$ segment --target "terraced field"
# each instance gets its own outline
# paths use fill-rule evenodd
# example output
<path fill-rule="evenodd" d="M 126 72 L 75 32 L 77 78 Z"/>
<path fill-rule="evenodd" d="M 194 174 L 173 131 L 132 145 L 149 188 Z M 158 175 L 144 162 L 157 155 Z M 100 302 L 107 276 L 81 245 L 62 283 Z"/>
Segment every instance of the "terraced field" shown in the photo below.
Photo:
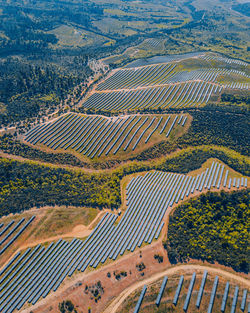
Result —
<path fill-rule="evenodd" d="M 140 46 L 141 49 L 152 50 L 161 50 L 163 48 L 164 44 L 164 39 L 160 39 L 150 38 L 151 39 L 146 39 Z"/>
<path fill-rule="evenodd" d="M 148 144 L 153 144 L 161 140 L 165 140 L 172 136 L 178 136 L 185 131 L 185 125 L 190 116 L 186 115 L 133 115 L 109 118 L 102 116 L 87 116 L 79 114 L 67 114 L 53 122 L 38 126 L 30 131 L 25 138 L 26 142 L 35 145 L 42 145 L 54 150 L 71 150 L 86 156 L 92 159 L 96 157 L 107 156 L 132 152 L 139 149 L 143 149 Z"/>
<path fill-rule="evenodd" d="M 38 245 L 34 248 L 30 248 L 20 254 L 16 254 L 2 270 L 0 274 L 0 311 L 6 313 L 13 312 L 16 308 L 20 310 L 26 302 L 34 305 L 41 297 L 45 298 L 52 290 L 56 291 L 67 276 L 72 276 L 76 270 L 83 272 L 90 266 L 96 268 L 99 264 L 104 263 L 109 259 L 116 260 L 119 256 L 124 254 L 127 250 L 132 251 L 146 243 L 150 244 L 155 239 L 159 238 L 164 222 L 164 218 L 167 210 L 193 194 L 198 194 L 203 191 L 210 190 L 217 190 L 223 188 L 229 190 L 247 187 L 247 177 L 232 178 L 231 174 L 221 163 L 213 162 L 211 166 L 201 173 L 194 176 L 156 171 L 137 176 L 131 180 L 126 189 L 127 195 L 127 209 L 120 219 L 118 215 L 107 212 L 85 240 L 75 239 L 68 242 L 61 239 L 46 246 Z"/>
<path fill-rule="evenodd" d="M 170 108 L 189 108 L 202 106 L 208 102 L 212 94 L 218 95 L 222 88 L 218 85 L 206 82 L 196 81 L 198 82 L 192 82 L 180 83 L 176 74 L 176 82 L 165 86 L 142 88 L 136 90 L 130 91 L 125 90 L 101 93 L 95 93 L 88 98 L 84 104 L 84 109 L 92 109 L 105 111 L 109 111 L 116 110 L 114 111 L 141 109 L 158 109 L 159 107 L 163 109 Z"/>
<path fill-rule="evenodd" d="M 152 60 L 148 65 L 140 65 L 140 61 L 133 63 L 134 67 L 130 66 L 111 72 L 107 79 L 97 85 L 96 89 L 82 104 L 81 110 L 91 109 L 103 111 L 121 111 L 141 109 L 146 109 L 191 108 L 204 106 L 209 102 L 211 98 L 218 100 L 222 92 L 228 89 L 243 90 L 249 90 L 250 84 L 249 65 L 245 62 L 227 58 L 217 55 L 201 53 L 169 57 L 155 57 L 157 64 Z M 187 63 L 186 60 L 193 61 L 193 64 Z"/>

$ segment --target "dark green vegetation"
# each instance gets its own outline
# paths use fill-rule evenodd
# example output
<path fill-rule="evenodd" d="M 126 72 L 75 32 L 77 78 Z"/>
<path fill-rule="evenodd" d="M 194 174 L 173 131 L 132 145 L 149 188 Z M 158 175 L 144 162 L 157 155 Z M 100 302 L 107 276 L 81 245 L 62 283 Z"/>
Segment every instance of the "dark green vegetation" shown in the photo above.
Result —
<path fill-rule="evenodd" d="M 200 147 L 189 149 L 183 149 L 180 153 L 175 156 L 167 158 L 159 165 L 154 167 L 155 169 L 165 171 L 169 171 L 183 173 L 187 173 L 193 169 L 197 169 L 202 166 L 205 161 L 210 158 L 217 158 L 222 161 L 228 165 L 233 169 L 240 172 L 244 175 L 249 176 L 250 172 L 249 162 L 248 159 L 238 154 L 235 154 L 233 150 L 228 150 L 224 148 L 213 147 L 207 146 L 200 146 Z"/>
<path fill-rule="evenodd" d="M 35 206 L 43 206 L 47 203 L 54 205 L 58 204 L 75 205 L 77 206 L 84 205 L 102 208 L 104 206 L 114 207 L 119 205 L 120 197 L 119 192 L 119 181 L 117 175 L 101 174 L 100 175 L 94 174 L 93 175 L 78 173 L 60 168 L 56 169 L 45 166 L 40 166 L 1 159 L 1 171 L 0 172 L 1 180 L 1 216 L 13 212 L 19 212 L 25 209 Z"/>
<path fill-rule="evenodd" d="M 249 190 L 245 190 L 229 193 L 222 192 L 218 193 L 209 193 L 187 202 L 178 207 L 170 218 L 168 232 L 168 237 L 167 241 L 164 245 L 168 252 L 169 259 L 171 263 L 184 262 L 190 259 L 196 259 L 205 260 L 212 263 L 216 261 L 221 264 L 232 267 L 235 271 L 249 272 L 248 246 L 249 240 L 249 223 L 250 217 L 249 194 Z"/>
<path fill-rule="evenodd" d="M 158 170 L 185 173 L 198 169 L 210 158 L 217 158 L 236 171 L 249 176 L 249 102 L 247 91 L 228 90 L 220 97 L 211 96 L 210 105 L 198 110 L 168 110 L 163 113 L 191 113 L 193 121 L 187 133 L 177 139 L 172 136 L 138 155 L 126 156 L 127 160 L 104 160 L 85 162 L 70 154 L 47 153 L 24 144 L 15 138 L 22 139 L 22 133 L 36 122 L 45 121 L 48 116 L 59 116 L 63 112 L 79 110 L 78 104 L 85 93 L 93 88 L 92 80 L 101 80 L 108 71 L 108 63 L 112 69 L 134 60 L 151 56 L 199 51 L 216 51 L 228 56 L 249 61 L 249 22 L 245 5 L 232 5 L 231 1 L 216 0 L 210 1 L 118 0 L 0 0 L 0 128 L 12 126 L 14 135 L 5 135 L 0 138 L 0 152 L 11 155 L 6 159 L 0 157 L 0 216 L 18 213 L 36 207 L 61 206 L 70 213 L 48 212 L 50 218 L 55 215 L 58 223 L 66 228 L 63 219 L 72 223 L 71 212 L 77 220 L 77 211 L 81 209 L 89 219 L 91 210 L 109 208 L 114 211 L 120 207 L 125 195 L 124 187 L 128 177 L 122 180 L 126 175 L 153 170 Z M 191 258 L 216 262 L 229 266 L 238 271 L 249 272 L 249 266 L 247 257 L 249 220 L 249 190 L 230 193 L 211 193 L 187 202 L 175 210 L 170 220 L 168 242 L 165 243 L 171 263 L 184 262 Z M 105 291 L 99 282 L 82 290 L 82 297 L 86 293 L 97 302 Z M 65 299 L 57 309 L 63 313 L 77 312 L 71 301 Z M 198 67 L 200 60 L 189 59 L 181 64 L 183 70 L 190 65 L 190 70 Z M 149 266 L 145 260 L 135 267 L 141 277 Z M 164 257 L 156 253 L 150 261 L 157 267 Z M 223 61 L 212 61 L 216 66 L 231 70 L 231 65 Z M 113 272 L 117 281 L 127 276 L 127 272 Z M 41 230 L 49 234 L 46 225 L 51 224 L 46 215 Z M 205 294 L 208 303 L 213 283 L 211 279 Z M 245 70 L 249 76 L 249 67 L 232 65 L 232 69 Z M 215 308 L 219 311 L 218 298 L 221 302 L 222 288 L 217 296 Z M 182 303 L 187 290 L 185 281 L 185 291 L 178 302 Z M 230 77 L 224 80 L 222 76 L 219 82 L 230 83 Z M 145 39 L 157 40 L 156 47 Z M 171 298 L 176 287 L 176 283 L 171 286 Z M 170 311 L 174 309 L 168 292 Z M 112 169 L 103 171 L 96 171 L 92 169 Z M 204 313 L 208 306 L 200 308 Z M 244 78 L 243 82 L 248 82 L 250 78 Z M 99 63 L 94 61 L 107 58 Z M 155 300 L 155 296 L 151 299 L 151 305 Z M 150 307 L 144 312 L 152 312 Z M 20 157 L 12 160 L 14 155 Z M 49 166 L 42 162 L 54 164 Z M 111 115 L 115 112 L 104 112 Z M 33 161 L 22 160 L 22 157 Z M 56 229 L 51 227 L 51 233 Z"/>
<path fill-rule="evenodd" d="M 200 168 L 207 159 L 213 157 L 217 157 L 234 169 L 246 175 L 249 175 L 249 164 L 245 157 L 238 154 L 231 150 L 208 147 L 204 146 L 196 149 L 186 149 L 168 158 L 157 164 L 151 163 L 146 164 L 134 162 L 109 172 L 97 173 L 85 173 L 81 171 L 76 171 L 68 169 L 37 165 L 32 163 L 14 161 L 6 159 L 0 159 L 0 216 L 21 211 L 35 206 L 39 207 L 47 205 L 62 205 L 85 206 L 100 208 L 107 207 L 117 209 L 121 203 L 120 180 L 127 175 L 133 173 L 152 170 L 151 169 L 181 173 L 185 173 Z"/>
<path fill-rule="evenodd" d="M 81 46 L 89 46 L 93 43 L 90 39 L 94 40 L 94 43 L 104 47 L 109 52 L 109 46 L 114 45 L 119 39 L 123 45 L 127 42 L 134 43 L 137 37 L 144 36 L 148 33 L 156 32 L 160 29 L 171 28 L 185 24 L 186 19 L 192 18 L 188 7 L 183 6 L 183 0 L 173 5 L 170 1 L 164 1 L 158 0 L 153 2 L 147 1 L 141 1 L 140 6 L 132 1 L 121 1 L 121 3 L 115 0 L 99 2 L 94 0 L 86 1 L 77 0 L 73 1 L 50 0 L 26 1 L 9 0 L 7 4 L 6 1 L 0 1 L 1 15 L 0 30 L 4 36 L 1 36 L 2 55 L 21 53 L 41 53 L 42 48 L 46 56 L 52 49 L 50 48 L 79 50 Z M 77 31 L 73 34 L 74 40 L 72 42 L 72 34 L 68 34 L 68 43 L 61 39 L 60 27 L 64 27 L 72 28 Z M 131 40 L 125 39 L 132 36 Z M 67 35 L 65 30 L 63 36 Z"/>
<path fill-rule="evenodd" d="M 5 0 L 0 2 L 1 14 L 1 19 L 0 30 L 5 35 L 1 37 L 2 55 L 6 55 L 20 53 L 34 53 L 44 51 L 45 55 L 50 50 L 49 45 L 52 44 L 56 44 L 58 40 L 55 35 L 46 33 L 51 29 L 61 24 L 73 23 L 74 22 L 84 27 L 88 27 L 90 24 L 90 14 L 94 20 L 97 15 L 102 15 L 103 11 L 102 9 L 92 3 L 88 3 L 87 1 L 82 5 L 82 1 L 76 1 L 75 4 L 70 1 L 29 1 L 22 1 L 10 0 L 7 4 Z"/>
<path fill-rule="evenodd" d="M 211 5 L 200 0 L 195 2 L 179 0 L 175 2 L 158 0 L 154 1 L 142 0 L 139 5 L 133 1 L 80 1 L 42 0 L 35 1 L 0 0 L 0 97 L 0 124 L 6 126 L 24 119 L 28 119 L 51 112 L 58 108 L 62 110 L 61 104 L 66 100 L 68 94 L 72 94 L 76 86 L 78 90 L 72 101 L 78 101 L 86 86 L 86 79 L 92 72 L 88 66 L 87 59 L 92 58 L 98 59 L 123 52 L 129 47 L 136 46 L 130 52 L 126 51 L 122 56 L 112 57 L 108 62 L 112 67 L 117 66 L 116 62 L 125 63 L 137 58 L 158 54 L 169 54 L 203 50 L 215 50 L 234 57 L 249 59 L 247 52 L 249 47 L 249 42 L 247 21 L 245 16 L 246 10 L 238 6 L 231 10 L 231 4 L 224 1 L 214 1 Z M 154 38 L 160 41 L 159 48 L 145 48 L 143 41 L 148 38 Z"/>
<path fill-rule="evenodd" d="M 249 94 L 245 96 L 241 95 L 235 95 L 228 93 L 223 93 L 221 96 L 221 104 L 227 104 L 236 105 L 234 104 L 241 105 L 247 105 L 249 108 L 250 104 L 250 96 Z"/>
<path fill-rule="evenodd" d="M 86 58 L 97 58 L 121 51 L 131 44 L 141 41 L 141 31 L 144 37 L 146 27 L 149 31 L 158 29 L 157 24 L 162 23 L 162 19 L 158 17 L 153 4 L 151 9 L 157 15 L 153 18 L 151 11 L 142 19 L 155 22 L 156 26 L 144 25 L 138 29 L 139 33 L 128 27 L 123 35 L 119 29 L 124 29 L 124 25 L 130 21 L 136 23 L 141 21 L 140 13 L 149 11 L 146 2 L 134 17 L 136 6 L 124 3 L 124 8 L 128 13 L 118 10 L 118 4 L 110 2 L 102 4 L 91 1 L 59 1 L 55 0 L 35 1 L 22 1 L 12 0 L 10 1 L 0 1 L 0 46 L 1 50 L 0 57 L 0 124 L 5 126 L 27 118 L 37 117 L 38 113 L 43 114 L 53 111 L 66 99 L 66 95 L 72 93 L 73 89 L 81 83 L 85 83 L 85 79 L 92 73 L 87 65 Z M 180 17 L 180 24 L 183 20 L 180 13 L 176 13 L 175 17 Z M 165 5 L 167 7 L 173 11 L 173 5 Z M 113 23 L 117 18 L 117 22 L 113 30 Z M 79 87 L 79 95 L 83 91 Z M 134 38 L 127 39 L 130 35 Z"/>
<path fill-rule="evenodd" d="M 60 32 L 50 32 L 56 30 L 61 26 L 74 27 L 78 32 L 75 36 L 75 42 L 70 45 L 79 48 L 82 44 L 80 37 L 86 37 L 86 31 L 90 36 L 94 34 L 97 39 L 95 43 L 106 46 L 115 45 L 117 41 L 126 42 L 126 38 L 131 38 L 131 44 L 139 36 L 143 37 L 147 34 L 159 36 L 173 29 L 183 28 L 189 30 L 194 27 L 200 26 L 205 34 L 219 31 L 219 26 L 223 25 L 225 33 L 218 32 L 218 35 L 226 35 L 236 27 L 235 33 L 241 32 L 243 27 L 240 23 L 249 10 L 247 4 L 233 6 L 234 10 L 243 14 L 242 16 L 231 10 L 231 4 L 226 1 L 214 1 L 210 4 L 203 1 L 189 1 L 179 0 L 175 2 L 158 0 L 154 1 L 142 0 L 139 5 L 133 1 L 119 1 L 114 0 L 108 1 L 82 1 L 78 0 L 72 1 L 51 0 L 25 1 L 9 0 L 11 1 L 0 1 L 1 15 L 0 31 L 4 34 L 1 37 L 2 55 L 21 53 L 33 53 L 39 52 L 43 49 L 45 54 L 49 52 L 52 46 L 66 48 L 67 44 L 60 43 Z M 85 38 L 85 45 L 90 46 L 89 39 Z M 236 45 L 238 37 L 234 39 Z M 208 42 L 211 37 L 207 36 Z M 230 39 L 225 36 L 225 40 Z M 189 32 L 190 37 L 193 35 Z"/>
<path fill-rule="evenodd" d="M 5 153 L 19 156 L 30 159 L 35 160 L 57 164 L 62 164 L 74 166 L 78 166 L 88 168 L 90 164 L 83 162 L 71 154 L 65 153 L 47 153 L 38 149 L 35 149 L 19 141 L 14 139 L 14 138 L 11 134 L 1 136 L 0 145 L 0 150 Z"/>
<path fill-rule="evenodd" d="M 75 308 L 73 303 L 69 300 L 65 300 L 67 301 L 64 301 L 60 303 L 59 303 L 58 307 L 60 312 L 63 313 L 70 313 L 72 312 L 77 313 L 77 312 L 76 308 Z"/>
<path fill-rule="evenodd" d="M 190 145 L 195 146 L 204 144 L 209 145 L 218 145 L 227 147 L 232 149 L 245 155 L 249 155 L 249 145 L 250 141 L 249 128 L 249 115 L 246 111 L 245 114 L 234 114 L 225 112 L 221 112 L 214 109 L 213 111 L 209 111 L 195 112 L 192 113 L 193 121 L 189 132 L 182 137 L 179 138 L 177 144 L 181 146 L 182 148 Z"/>
<path fill-rule="evenodd" d="M 190 112 L 193 118 L 192 124 L 187 133 L 175 140 L 174 138 L 171 142 L 165 141 L 145 151 L 140 155 L 136 156 L 135 160 L 144 160 L 156 158 L 179 149 L 185 148 L 189 146 L 214 145 L 224 146 L 232 149 L 245 155 L 249 155 L 249 144 L 250 140 L 249 129 L 249 115 L 246 111 L 245 114 L 229 113 L 225 111 L 219 111 L 214 107 L 212 108 L 206 108 L 200 111 L 196 111 Z"/>
<path fill-rule="evenodd" d="M 0 125 L 5 125 L 29 118 L 42 116 L 50 113 L 56 110 L 68 96 L 69 93 L 73 91 L 74 87 L 85 82 L 86 79 L 92 72 L 87 65 L 87 59 L 81 58 L 72 60 L 63 70 L 54 65 L 31 65 L 30 63 L 15 59 L 8 58 L 5 60 L 0 61 Z M 80 69 L 76 74 L 74 60 L 78 65 Z"/>

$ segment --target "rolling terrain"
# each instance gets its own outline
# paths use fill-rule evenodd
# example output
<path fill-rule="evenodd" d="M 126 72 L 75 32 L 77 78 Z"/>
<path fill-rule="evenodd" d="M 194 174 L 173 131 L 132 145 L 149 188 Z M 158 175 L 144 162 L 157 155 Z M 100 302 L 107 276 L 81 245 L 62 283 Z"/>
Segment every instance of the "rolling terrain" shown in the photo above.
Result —
<path fill-rule="evenodd" d="M 0 289 L 0 312 L 38 313 L 43 312 L 79 313 L 200 312 L 249 312 L 249 199 L 250 171 L 249 148 L 250 137 L 249 108 L 250 103 L 249 6 L 245 1 L 229 0 L 193 1 L 72 0 L 56 0 L 34 1 L 0 0 Z"/>

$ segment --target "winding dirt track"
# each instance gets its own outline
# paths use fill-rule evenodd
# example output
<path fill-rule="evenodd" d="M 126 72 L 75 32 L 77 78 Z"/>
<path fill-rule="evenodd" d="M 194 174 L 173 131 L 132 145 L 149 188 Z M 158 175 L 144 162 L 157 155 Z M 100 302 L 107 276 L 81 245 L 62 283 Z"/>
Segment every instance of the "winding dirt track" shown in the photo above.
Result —
<path fill-rule="evenodd" d="M 172 267 L 160 273 L 158 273 L 146 279 L 136 283 L 131 286 L 123 291 L 106 309 L 103 313 L 115 313 L 118 309 L 119 307 L 128 296 L 137 289 L 145 285 L 146 283 L 146 285 L 150 284 L 166 275 L 169 275 L 174 274 L 179 271 L 190 270 L 199 270 L 203 271 L 204 270 L 208 270 L 208 272 L 228 278 L 228 279 L 232 279 L 247 286 L 249 289 L 250 287 L 250 281 L 242 277 L 238 276 L 234 274 L 218 268 L 208 267 L 210 266 L 192 265 L 180 265 L 178 266 Z"/>
<path fill-rule="evenodd" d="M 0 266 L 0 270 L 2 270 L 7 263 L 15 256 L 15 254 L 25 249 L 34 247 L 38 245 L 38 244 L 42 244 L 61 239 L 66 238 L 66 239 L 75 237 L 78 238 L 83 238 L 89 236 L 89 235 L 92 231 L 94 229 L 94 225 L 104 213 L 108 211 L 109 210 L 101 210 L 96 216 L 92 222 L 87 226 L 85 226 L 81 224 L 75 226 L 72 231 L 71 231 L 67 233 L 54 236 L 51 237 L 34 240 L 31 242 L 27 242 L 23 244 L 17 249 L 15 250 L 11 256 L 7 259 L 5 263 Z M 32 211 L 36 212 L 36 208 L 35 210 L 31 210 L 28 212 L 32 212 Z"/>

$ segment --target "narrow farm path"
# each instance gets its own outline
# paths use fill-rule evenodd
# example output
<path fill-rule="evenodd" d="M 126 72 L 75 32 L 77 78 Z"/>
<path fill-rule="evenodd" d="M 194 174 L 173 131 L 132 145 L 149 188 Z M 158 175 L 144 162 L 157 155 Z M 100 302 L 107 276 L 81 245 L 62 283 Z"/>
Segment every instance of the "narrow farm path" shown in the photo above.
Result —
<path fill-rule="evenodd" d="M 93 227 L 95 223 L 99 220 L 100 216 L 104 214 L 106 211 L 102 210 L 104 211 L 99 212 L 98 214 L 92 222 L 87 226 L 85 226 L 81 224 L 77 225 L 69 232 L 62 235 L 61 234 L 59 235 L 47 238 L 41 240 L 33 241 L 32 244 L 28 243 L 27 245 L 22 245 L 19 249 L 20 251 L 29 247 L 33 247 L 39 244 L 43 244 L 42 243 L 54 241 L 60 239 L 67 238 L 71 238 L 75 237 L 78 238 L 82 238 L 86 237 L 90 234 L 94 227 Z"/>
<path fill-rule="evenodd" d="M 78 238 L 83 238 L 89 236 L 89 235 L 92 231 L 95 225 L 102 215 L 103 215 L 109 210 L 101 210 L 97 215 L 93 221 L 87 226 L 86 226 L 82 224 L 76 225 L 70 232 L 63 234 L 58 234 L 60 235 L 53 236 L 46 238 L 31 241 L 20 246 L 8 259 L 0 268 L 0 271 L 7 264 L 9 260 L 13 258 L 15 254 L 25 249 L 34 247 L 38 245 L 39 244 L 43 244 L 61 239 Z M 37 210 L 33 210 L 34 212 Z"/>
<path fill-rule="evenodd" d="M 194 80 L 187 80 L 184 82 L 183 81 L 172 83 L 165 83 L 153 84 L 145 86 L 139 86 L 128 88 L 123 88 L 111 89 L 95 90 L 95 93 L 103 94 L 107 93 L 116 92 L 124 91 L 122 92 L 130 92 L 140 90 L 145 90 L 150 88 L 165 87 L 175 85 L 180 85 L 184 83 L 201 82 L 203 82 L 203 80 L 201 79 L 196 79 Z M 220 86 L 220 84 L 212 81 L 205 81 L 215 86 Z"/>

